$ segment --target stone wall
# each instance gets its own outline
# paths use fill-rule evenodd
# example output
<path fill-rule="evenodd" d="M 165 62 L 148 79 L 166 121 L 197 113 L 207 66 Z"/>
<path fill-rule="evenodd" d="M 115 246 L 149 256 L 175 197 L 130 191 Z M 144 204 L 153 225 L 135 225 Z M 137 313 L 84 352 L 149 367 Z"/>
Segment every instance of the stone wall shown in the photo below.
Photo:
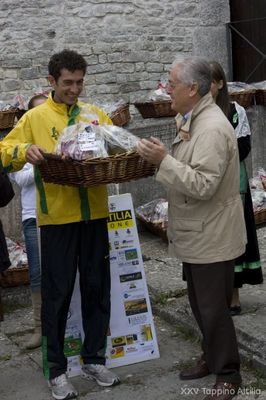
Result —
<path fill-rule="evenodd" d="M 175 56 L 179 54 L 193 54 L 205 56 L 222 62 L 227 70 L 228 64 L 225 23 L 229 21 L 229 1 L 211 0 L 114 0 L 60 0 L 0 0 L 0 100 L 9 99 L 18 93 L 30 95 L 38 88 L 47 88 L 47 63 L 53 53 L 67 47 L 79 51 L 86 59 L 89 66 L 83 98 L 102 102 L 123 99 L 127 101 L 134 101 L 145 95 L 148 91 L 155 88 L 159 79 L 166 74 Z"/>
<path fill-rule="evenodd" d="M 108 101 L 123 100 L 132 102 L 143 97 L 151 90 L 156 88 L 158 80 L 167 74 L 170 64 L 178 54 L 199 55 L 218 60 L 228 71 L 228 57 L 226 23 L 230 21 L 229 8 L 229 1 L 211 0 L 86 0 L 0 0 L 0 100 L 10 100 L 17 94 L 31 95 L 39 88 L 47 89 L 47 63 L 52 54 L 65 48 L 75 49 L 85 57 L 89 65 L 83 99 L 102 102 Z M 131 111 L 134 116 L 129 126 L 132 131 L 143 137 L 155 134 L 170 145 L 174 132 L 173 119 L 142 120 L 132 105 Z M 131 192 L 136 206 L 164 194 L 164 189 L 152 178 L 110 187 L 110 193 L 121 192 Z M 15 199 L 1 211 L 6 234 L 16 240 L 21 240 L 22 236 L 21 230 L 20 203 L 19 193 L 16 187 L 17 194 Z M 261 144 L 264 126 L 261 118 L 264 111 L 251 111 L 250 116 L 256 131 L 254 138 L 256 149 L 252 152 L 262 160 L 265 153 Z"/>

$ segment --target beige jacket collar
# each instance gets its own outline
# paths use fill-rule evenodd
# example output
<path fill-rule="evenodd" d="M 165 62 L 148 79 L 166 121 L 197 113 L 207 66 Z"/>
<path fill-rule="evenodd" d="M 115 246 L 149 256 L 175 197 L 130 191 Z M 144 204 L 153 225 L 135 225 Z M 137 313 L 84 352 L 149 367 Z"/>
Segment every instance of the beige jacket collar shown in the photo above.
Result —
<path fill-rule="evenodd" d="M 184 122 L 184 116 L 180 114 L 178 114 L 175 118 L 177 129 L 177 135 L 173 143 L 173 144 L 178 143 L 181 141 L 188 141 L 191 139 L 190 126 L 195 117 L 196 117 L 208 106 L 212 103 L 214 102 L 214 101 L 210 92 L 209 92 L 204 96 L 203 96 L 188 115 Z"/>

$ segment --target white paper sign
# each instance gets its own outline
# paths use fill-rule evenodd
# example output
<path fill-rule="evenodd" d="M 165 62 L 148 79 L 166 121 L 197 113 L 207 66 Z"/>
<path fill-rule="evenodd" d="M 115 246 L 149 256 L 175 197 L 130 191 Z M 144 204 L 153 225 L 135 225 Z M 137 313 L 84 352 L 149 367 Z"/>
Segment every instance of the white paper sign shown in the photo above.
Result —
<path fill-rule="evenodd" d="M 110 247 L 111 289 L 111 310 L 110 333 L 107 339 L 107 346 L 106 355 L 107 359 L 106 366 L 111 367 L 126 365 L 160 357 L 153 320 L 152 312 L 149 298 L 140 246 L 131 195 L 129 194 L 109 196 L 109 216 L 108 227 Z"/>
<path fill-rule="evenodd" d="M 82 342 L 84 338 L 84 335 L 82 327 L 81 306 L 80 294 L 79 281 L 79 272 L 77 275 L 74 289 L 69 310 L 65 335 L 64 350 L 65 355 L 68 361 L 68 368 L 67 372 L 69 376 L 73 376 L 80 375 L 81 371 L 81 364 L 80 355 Z"/>

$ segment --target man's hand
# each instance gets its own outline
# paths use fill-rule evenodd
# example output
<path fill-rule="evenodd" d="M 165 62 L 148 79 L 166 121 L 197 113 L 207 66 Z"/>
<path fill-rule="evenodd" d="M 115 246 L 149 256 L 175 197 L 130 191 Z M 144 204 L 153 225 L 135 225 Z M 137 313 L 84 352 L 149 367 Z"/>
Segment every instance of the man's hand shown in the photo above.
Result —
<path fill-rule="evenodd" d="M 31 145 L 26 151 L 26 161 L 34 165 L 39 164 L 44 160 L 43 154 L 45 151 L 44 149 L 36 145 Z"/>
<path fill-rule="evenodd" d="M 165 145 L 158 139 L 152 136 L 149 140 L 145 139 L 141 139 L 138 143 L 137 150 L 138 152 L 141 156 L 143 158 L 147 161 L 157 166 L 159 166 L 161 162 L 168 153 L 167 152 Z"/>

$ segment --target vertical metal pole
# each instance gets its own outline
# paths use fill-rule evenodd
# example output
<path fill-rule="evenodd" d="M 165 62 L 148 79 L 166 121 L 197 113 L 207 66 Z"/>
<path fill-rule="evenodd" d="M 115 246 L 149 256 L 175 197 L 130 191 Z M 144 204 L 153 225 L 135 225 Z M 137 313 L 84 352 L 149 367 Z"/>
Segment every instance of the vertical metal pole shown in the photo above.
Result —
<path fill-rule="evenodd" d="M 226 41 L 227 45 L 228 61 L 228 81 L 233 81 L 233 66 L 232 47 L 232 36 L 231 27 L 230 23 L 227 23 L 226 26 Z"/>

